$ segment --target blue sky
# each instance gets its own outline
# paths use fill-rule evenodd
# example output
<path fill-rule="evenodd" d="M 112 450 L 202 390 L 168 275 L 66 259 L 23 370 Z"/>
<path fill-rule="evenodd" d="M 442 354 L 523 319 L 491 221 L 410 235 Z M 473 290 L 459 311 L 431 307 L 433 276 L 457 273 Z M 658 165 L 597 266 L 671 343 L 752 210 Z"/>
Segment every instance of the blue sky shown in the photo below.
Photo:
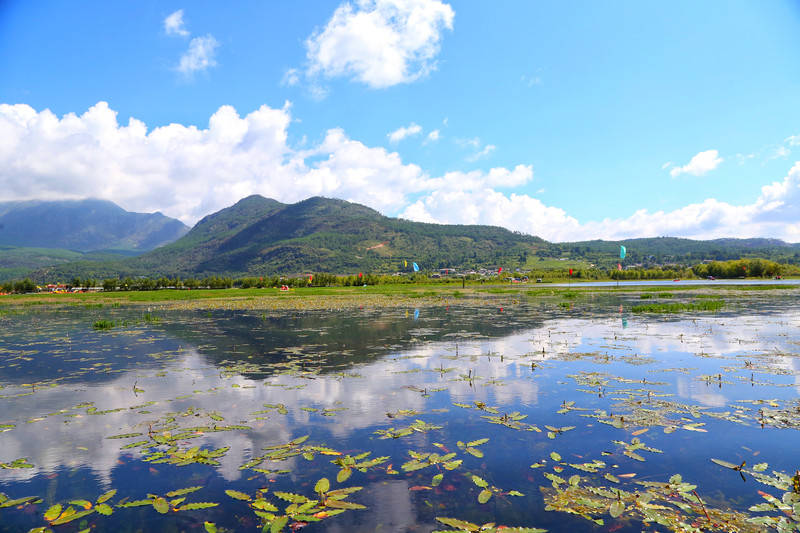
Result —
<path fill-rule="evenodd" d="M 531 2 L 447 2 L 440 0 L 364 0 L 360 2 L 240 2 L 223 6 L 217 2 L 2 2 L 0 10 L 0 135 L 13 141 L 0 150 L 0 200 L 96 196 L 108 198 L 131 210 L 160 211 L 190 223 L 253 192 L 293 202 L 318 193 L 365 203 L 388 215 L 437 222 L 495 224 L 557 240 L 668 235 L 696 237 L 763 236 L 800 240 L 800 2 Z"/>

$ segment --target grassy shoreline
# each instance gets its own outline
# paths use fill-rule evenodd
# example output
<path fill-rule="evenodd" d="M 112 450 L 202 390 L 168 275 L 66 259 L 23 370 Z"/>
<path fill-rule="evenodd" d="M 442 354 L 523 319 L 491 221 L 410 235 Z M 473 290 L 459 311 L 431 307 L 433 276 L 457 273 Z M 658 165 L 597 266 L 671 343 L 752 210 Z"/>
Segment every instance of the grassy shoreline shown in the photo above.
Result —
<path fill-rule="evenodd" d="M 468 285 L 464 288 L 447 285 L 412 285 L 405 284 L 359 287 L 316 287 L 295 289 L 285 292 L 274 289 L 217 289 L 129 291 L 90 293 L 5 295 L 0 297 L 0 308 L 22 306 L 141 305 L 156 305 L 174 308 L 197 308 L 328 309 L 362 307 L 415 307 L 437 305 L 495 305 L 502 300 L 522 298 L 559 299 L 599 294 L 614 294 L 623 296 L 644 294 L 648 298 L 670 293 L 691 296 L 713 295 L 717 296 L 734 295 L 756 291 L 768 291 L 772 294 L 800 294 L 800 286 L 772 285 L 635 286 L 601 287 L 577 284 L 567 287 L 556 287 L 544 285 L 511 286 L 505 285 Z"/>

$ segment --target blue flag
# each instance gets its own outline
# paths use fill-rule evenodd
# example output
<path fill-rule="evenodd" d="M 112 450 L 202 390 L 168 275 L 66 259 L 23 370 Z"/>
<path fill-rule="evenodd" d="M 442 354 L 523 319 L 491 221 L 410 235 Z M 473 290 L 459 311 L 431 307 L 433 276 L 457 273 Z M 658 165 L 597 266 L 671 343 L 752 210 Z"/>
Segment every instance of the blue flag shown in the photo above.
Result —
<path fill-rule="evenodd" d="M 624 259 L 626 255 L 626 247 L 622 245 L 620 245 L 620 259 Z"/>
<path fill-rule="evenodd" d="M 412 264 L 414 273 L 419 271 L 419 268 L 416 262 L 413 262 Z"/>

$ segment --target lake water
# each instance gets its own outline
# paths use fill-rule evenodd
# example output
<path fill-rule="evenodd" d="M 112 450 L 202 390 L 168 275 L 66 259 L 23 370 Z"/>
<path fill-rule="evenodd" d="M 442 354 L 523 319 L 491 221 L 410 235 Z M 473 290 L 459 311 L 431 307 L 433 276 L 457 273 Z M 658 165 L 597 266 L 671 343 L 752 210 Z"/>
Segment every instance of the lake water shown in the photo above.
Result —
<path fill-rule="evenodd" d="M 631 313 L 641 300 L 633 296 L 585 296 L 563 301 L 497 299 L 497 306 L 462 306 L 328 312 L 186 311 L 113 308 L 6 309 L 0 317 L 0 464 L 0 532 L 49 527 L 56 531 L 252 531 L 273 523 L 287 531 L 411 531 L 454 530 L 487 523 L 562 531 L 670 531 L 691 523 L 702 530 L 761 531 L 781 518 L 792 525 L 792 476 L 799 467 L 800 315 L 796 298 L 763 293 L 727 301 L 721 312 L 667 315 Z M 773 507 L 763 494 L 780 498 L 788 492 L 789 510 Z M 116 327 L 105 331 L 91 327 L 99 319 L 113 320 Z M 667 301 L 690 301 L 678 294 Z"/>

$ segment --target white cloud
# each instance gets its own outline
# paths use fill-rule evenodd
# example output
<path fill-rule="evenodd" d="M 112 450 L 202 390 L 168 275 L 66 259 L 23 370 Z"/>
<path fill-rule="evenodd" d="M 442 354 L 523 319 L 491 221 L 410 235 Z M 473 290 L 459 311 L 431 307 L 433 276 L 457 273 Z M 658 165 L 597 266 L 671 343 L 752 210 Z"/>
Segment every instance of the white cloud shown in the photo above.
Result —
<path fill-rule="evenodd" d="M 436 68 L 435 58 L 439 52 L 442 33 L 445 29 L 452 29 L 454 11 L 449 5 L 438 0 L 359 0 L 354 4 L 346 2 L 339 6 L 324 28 L 313 33 L 306 42 L 308 65 L 307 73 L 311 76 L 320 75 L 328 77 L 348 76 L 372 88 L 383 88 L 416 80 Z"/>
<path fill-rule="evenodd" d="M 484 148 L 477 152 L 467 157 L 466 161 L 470 162 L 474 162 L 482 158 L 487 156 L 491 153 L 496 149 L 496 145 L 487 144 Z"/>
<path fill-rule="evenodd" d="M 167 35 L 176 35 L 184 37 L 189 36 L 189 32 L 185 28 L 183 18 L 183 9 L 179 9 L 166 17 L 164 20 L 164 30 Z"/>
<path fill-rule="evenodd" d="M 529 88 L 536 86 L 542 85 L 542 80 L 540 76 L 535 76 L 521 75 L 521 81 Z"/>
<path fill-rule="evenodd" d="M 673 165 L 673 163 L 672 161 L 668 161 L 663 164 L 662 163 L 661 169 L 663 170 Z"/>
<path fill-rule="evenodd" d="M 410 136 L 414 136 L 420 134 L 422 131 L 422 127 L 417 124 L 412 122 L 409 126 L 401 127 L 387 134 L 388 139 L 392 143 L 396 143 Z"/>
<path fill-rule="evenodd" d="M 603 238 L 611 240 L 665 235 L 701 239 L 725 237 L 749 237 L 764 236 L 783 239 L 789 242 L 800 242 L 800 162 L 796 162 L 784 179 L 763 187 L 760 195 L 752 204 L 732 205 L 712 198 L 671 211 L 650 212 L 643 208 L 626 218 L 608 219 L 581 224 L 562 209 L 545 205 L 539 200 L 524 194 L 502 194 L 495 189 L 501 184 L 483 179 L 480 183 L 472 182 L 455 173 L 451 175 L 453 182 L 466 181 L 465 187 L 449 189 L 442 186 L 423 196 L 405 209 L 401 217 L 425 222 L 491 224 L 540 236 L 549 240 L 566 241 Z"/>
<path fill-rule="evenodd" d="M 473 138 L 466 139 L 462 138 L 455 139 L 455 143 L 460 146 L 465 147 L 470 147 L 474 149 L 478 149 L 480 147 L 481 143 L 480 139 L 477 137 Z"/>
<path fill-rule="evenodd" d="M 428 141 L 433 142 L 438 141 L 440 138 L 440 130 L 437 129 L 432 131 L 428 134 L 427 139 Z"/>
<path fill-rule="evenodd" d="M 699 153 L 694 156 L 687 165 L 680 167 L 674 167 L 670 172 L 671 177 L 676 177 L 684 173 L 696 176 L 701 176 L 715 169 L 724 160 L 718 156 L 718 150 L 708 150 Z"/>
<path fill-rule="evenodd" d="M 774 159 L 785 158 L 789 156 L 792 152 L 785 146 L 779 146 L 774 149 L 771 155 L 767 159 L 769 160 Z"/>
<path fill-rule="evenodd" d="M 785 139 L 785 142 L 790 146 L 800 146 L 800 135 L 794 135 Z"/>
<path fill-rule="evenodd" d="M 281 85 L 286 86 L 294 86 L 298 84 L 300 79 L 299 78 L 299 71 L 294 68 L 290 68 L 285 72 L 283 77 L 281 81 Z"/>
<path fill-rule="evenodd" d="M 188 75 L 198 71 L 203 71 L 211 67 L 216 66 L 215 54 L 219 44 L 217 40 L 210 34 L 203 37 L 195 37 L 190 41 L 188 50 L 183 54 L 177 67 L 178 71 Z"/>
<path fill-rule="evenodd" d="M 484 147 L 480 137 L 475 137 L 473 138 L 459 138 L 454 140 L 455 143 L 463 148 L 468 148 L 476 151 L 464 159 L 469 162 L 474 162 L 489 155 L 491 153 L 496 149 L 496 145 L 486 144 Z"/>
<path fill-rule="evenodd" d="M 532 185 L 535 176 L 531 166 L 448 172 L 434 177 L 417 165 L 404 162 L 398 154 L 381 147 L 371 147 L 349 137 L 342 129 L 330 129 L 317 145 L 294 147 L 288 144 L 291 110 L 288 103 L 281 108 L 261 107 L 241 117 L 232 106 L 221 106 L 210 118 L 207 126 L 172 124 L 149 130 L 144 123 L 132 117 L 126 124 L 118 124 L 117 113 L 102 101 L 81 115 L 69 114 L 59 117 L 48 110 L 38 111 L 27 105 L 0 104 L 0 187 L 5 193 L 4 200 L 102 198 L 113 200 L 127 209 L 146 212 L 160 211 L 190 224 L 253 193 L 290 203 L 315 195 L 341 198 L 365 204 L 389 215 L 400 214 L 407 219 L 446 223 L 493 224 L 554 240 L 611 239 L 665 235 L 699 238 L 768 236 L 800 243 L 800 161 L 795 164 L 783 179 L 765 186 L 753 202 L 735 206 L 712 198 L 671 211 L 639 210 L 628 217 L 580 223 L 573 215 L 515 189 Z"/>

